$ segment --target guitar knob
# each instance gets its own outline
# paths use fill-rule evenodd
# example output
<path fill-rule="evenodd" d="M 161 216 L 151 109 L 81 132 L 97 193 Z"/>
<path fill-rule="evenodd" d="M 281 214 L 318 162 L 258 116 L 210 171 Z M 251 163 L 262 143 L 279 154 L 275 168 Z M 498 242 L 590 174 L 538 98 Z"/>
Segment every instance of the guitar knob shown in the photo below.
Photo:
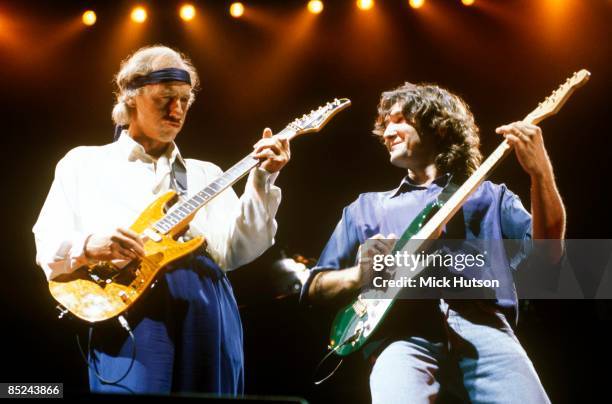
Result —
<path fill-rule="evenodd" d="M 119 293 L 119 297 L 121 298 L 124 303 L 129 303 L 130 301 L 129 297 L 128 296 L 125 291 L 120 291 Z"/>

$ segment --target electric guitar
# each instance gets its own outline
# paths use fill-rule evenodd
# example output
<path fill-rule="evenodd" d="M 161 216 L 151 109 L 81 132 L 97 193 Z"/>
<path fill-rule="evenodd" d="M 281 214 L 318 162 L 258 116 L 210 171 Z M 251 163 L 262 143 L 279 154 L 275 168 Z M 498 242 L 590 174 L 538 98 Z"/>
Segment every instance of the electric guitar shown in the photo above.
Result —
<path fill-rule="evenodd" d="M 511 151 L 512 148 L 505 139 L 468 179 L 461 185 L 445 203 L 435 201 L 429 204 L 418 214 L 395 244 L 390 254 L 394 254 L 399 251 L 415 254 L 426 249 L 436 237 L 440 230 L 454 215 L 468 198 L 488 176 L 492 171 Z M 391 293 L 387 291 L 366 291 L 362 291 L 352 302 L 337 313 L 331 328 L 329 348 L 339 356 L 346 356 L 360 349 L 383 320 L 392 306 L 401 288 L 397 288 Z M 557 113 L 574 91 L 588 81 L 590 73 L 583 69 L 573 75 L 522 120 L 527 123 L 536 124 L 546 118 Z M 421 272 L 417 270 L 410 273 L 411 278 L 417 275 Z"/>
<path fill-rule="evenodd" d="M 200 209 L 258 165 L 260 161 L 249 154 L 198 192 L 185 201 L 176 204 L 166 211 L 168 204 L 176 198 L 175 190 L 170 190 L 149 205 L 141 214 L 130 228 L 141 236 L 144 242 L 145 256 L 139 260 L 132 261 L 121 268 L 111 262 L 104 262 L 89 266 L 82 267 L 69 274 L 61 275 L 48 282 L 51 295 L 60 303 L 60 317 L 69 312 L 79 318 L 92 323 L 109 319 L 122 314 L 139 300 L 142 295 L 150 288 L 164 267 L 199 248 L 205 241 L 202 236 L 183 242 L 177 239 L 186 229 L 196 213 Z M 319 131 L 333 116 L 350 105 L 350 99 L 336 99 L 300 118 L 296 119 L 275 136 L 281 139 L 291 140 L 300 135 Z"/>

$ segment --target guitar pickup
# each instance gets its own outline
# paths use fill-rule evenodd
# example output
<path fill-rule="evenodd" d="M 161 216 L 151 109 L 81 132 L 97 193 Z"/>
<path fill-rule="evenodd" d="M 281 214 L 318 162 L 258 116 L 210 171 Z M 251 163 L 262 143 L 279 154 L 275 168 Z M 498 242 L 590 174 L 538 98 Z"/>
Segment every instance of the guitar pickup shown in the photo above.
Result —
<path fill-rule="evenodd" d="M 359 296 L 352 306 L 354 310 L 359 317 L 364 317 L 366 313 L 367 315 L 367 305 L 362 301 L 361 296 Z"/>
<path fill-rule="evenodd" d="M 149 228 L 146 228 L 143 233 L 146 237 L 155 242 L 159 242 L 163 239 L 162 238 L 158 233 L 153 230 Z"/>

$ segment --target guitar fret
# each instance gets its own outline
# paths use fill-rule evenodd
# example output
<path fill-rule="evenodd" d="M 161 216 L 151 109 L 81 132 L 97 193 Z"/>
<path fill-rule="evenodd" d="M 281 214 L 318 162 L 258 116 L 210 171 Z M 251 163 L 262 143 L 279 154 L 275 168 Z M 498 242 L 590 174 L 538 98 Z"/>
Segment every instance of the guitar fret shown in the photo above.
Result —
<path fill-rule="evenodd" d="M 194 210 L 198 208 L 200 204 L 196 202 L 195 197 L 185 202 L 190 205 L 190 207 Z"/>

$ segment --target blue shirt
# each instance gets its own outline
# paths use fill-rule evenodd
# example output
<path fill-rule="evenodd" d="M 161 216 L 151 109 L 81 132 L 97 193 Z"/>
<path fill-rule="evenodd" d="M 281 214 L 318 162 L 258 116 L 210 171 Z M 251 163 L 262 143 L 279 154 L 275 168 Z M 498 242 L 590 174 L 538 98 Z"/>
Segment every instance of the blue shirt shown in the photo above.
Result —
<path fill-rule="evenodd" d="M 393 233 L 399 237 L 426 205 L 436 199 L 450 178 L 448 174 L 438 178 L 427 187 L 415 184 L 407 177 L 402 180 L 398 188 L 384 192 L 371 192 L 362 194 L 352 203 L 344 208 L 341 218 L 302 290 L 302 298 L 306 297 L 309 286 L 316 273 L 324 271 L 343 269 L 356 265 L 358 247 L 368 239 L 379 233 L 385 236 Z M 486 181 L 467 199 L 463 207 L 466 240 L 499 240 L 497 248 L 492 248 L 486 270 L 480 272 L 484 278 L 499 279 L 502 287 L 495 290 L 495 303 L 502 308 L 517 312 L 517 298 L 512 278 L 512 273 L 526 256 L 525 250 L 510 252 L 505 250 L 501 240 L 506 239 L 531 240 L 531 216 L 524 208 L 519 198 L 503 184 L 499 185 Z"/>

